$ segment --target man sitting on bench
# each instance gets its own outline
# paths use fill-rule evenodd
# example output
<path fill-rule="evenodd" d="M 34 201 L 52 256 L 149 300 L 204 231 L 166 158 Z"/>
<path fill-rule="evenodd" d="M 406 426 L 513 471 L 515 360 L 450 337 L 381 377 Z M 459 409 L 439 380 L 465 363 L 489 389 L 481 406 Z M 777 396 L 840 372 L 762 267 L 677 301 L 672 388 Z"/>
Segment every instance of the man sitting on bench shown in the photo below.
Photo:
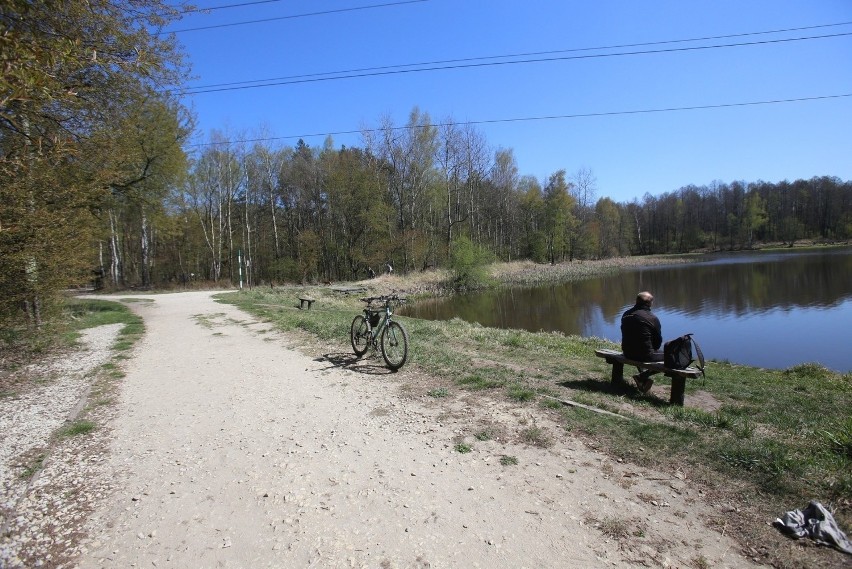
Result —
<path fill-rule="evenodd" d="M 659 320 L 651 311 L 653 296 L 650 292 L 644 291 L 637 294 L 635 305 L 624 313 L 621 318 L 622 350 L 625 357 L 633 360 L 645 362 L 664 362 L 664 355 L 661 349 L 662 342 L 661 325 Z M 650 376 L 658 372 L 646 369 L 633 377 L 641 393 L 647 393 L 653 385 L 653 381 Z"/>

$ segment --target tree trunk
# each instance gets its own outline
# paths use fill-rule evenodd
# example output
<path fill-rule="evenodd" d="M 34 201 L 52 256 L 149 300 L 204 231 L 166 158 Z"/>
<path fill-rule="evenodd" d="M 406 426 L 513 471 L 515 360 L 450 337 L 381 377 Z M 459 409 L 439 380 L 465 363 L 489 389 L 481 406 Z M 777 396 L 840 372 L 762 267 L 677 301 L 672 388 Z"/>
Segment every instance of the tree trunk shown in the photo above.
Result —
<path fill-rule="evenodd" d="M 116 233 L 116 225 L 115 216 L 113 210 L 109 210 L 108 214 L 110 225 L 110 276 L 113 287 L 117 287 L 122 280 L 122 271 L 120 255 L 120 250 L 118 242 L 118 237 Z"/>
<path fill-rule="evenodd" d="M 638 213 L 634 209 L 634 218 L 636 226 L 637 238 L 639 249 L 640 254 L 643 253 L 643 248 L 641 232 L 641 227 L 639 218 Z"/>
<path fill-rule="evenodd" d="M 151 278 L 150 269 L 151 265 L 150 256 L 149 230 L 147 217 L 143 206 L 141 214 L 141 271 L 142 285 L 145 289 L 151 286 Z"/>

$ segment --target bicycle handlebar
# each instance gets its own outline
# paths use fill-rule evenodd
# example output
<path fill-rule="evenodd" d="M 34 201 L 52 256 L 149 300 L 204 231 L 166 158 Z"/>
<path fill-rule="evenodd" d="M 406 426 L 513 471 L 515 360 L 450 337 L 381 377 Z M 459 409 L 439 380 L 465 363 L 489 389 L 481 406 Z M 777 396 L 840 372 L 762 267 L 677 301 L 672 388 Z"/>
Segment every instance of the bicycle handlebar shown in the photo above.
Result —
<path fill-rule="evenodd" d="M 372 297 L 361 298 L 360 300 L 369 304 L 375 301 L 387 303 L 394 302 L 403 303 L 407 301 L 406 297 L 401 297 L 395 294 L 391 295 L 384 295 L 380 296 Z"/>

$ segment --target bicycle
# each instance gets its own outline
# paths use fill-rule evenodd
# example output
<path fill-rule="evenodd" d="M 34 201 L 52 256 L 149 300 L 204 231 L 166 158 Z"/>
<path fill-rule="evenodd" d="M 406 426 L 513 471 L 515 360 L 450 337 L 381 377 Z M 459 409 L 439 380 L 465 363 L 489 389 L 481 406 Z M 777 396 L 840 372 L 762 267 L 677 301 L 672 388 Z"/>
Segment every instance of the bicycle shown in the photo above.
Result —
<path fill-rule="evenodd" d="M 360 357 L 364 355 L 371 346 L 376 350 L 380 347 L 384 361 L 391 370 L 396 371 L 404 365 L 408 356 L 408 335 L 401 323 L 393 320 L 392 305 L 405 303 L 406 299 L 395 295 L 361 298 L 367 305 L 361 314 L 357 315 L 352 322 L 350 332 L 351 343 L 356 356 Z M 374 302 L 383 303 L 380 307 L 374 306 Z"/>

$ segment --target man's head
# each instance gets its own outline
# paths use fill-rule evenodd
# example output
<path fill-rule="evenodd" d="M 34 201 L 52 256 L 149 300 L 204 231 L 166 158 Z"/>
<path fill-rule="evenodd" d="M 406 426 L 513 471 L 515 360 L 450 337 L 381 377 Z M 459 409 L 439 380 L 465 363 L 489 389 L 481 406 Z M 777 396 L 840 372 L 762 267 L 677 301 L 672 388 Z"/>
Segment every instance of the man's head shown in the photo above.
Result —
<path fill-rule="evenodd" d="M 636 298 L 636 304 L 639 305 L 651 306 L 654 298 L 652 294 L 647 291 L 643 291 L 638 294 Z"/>

